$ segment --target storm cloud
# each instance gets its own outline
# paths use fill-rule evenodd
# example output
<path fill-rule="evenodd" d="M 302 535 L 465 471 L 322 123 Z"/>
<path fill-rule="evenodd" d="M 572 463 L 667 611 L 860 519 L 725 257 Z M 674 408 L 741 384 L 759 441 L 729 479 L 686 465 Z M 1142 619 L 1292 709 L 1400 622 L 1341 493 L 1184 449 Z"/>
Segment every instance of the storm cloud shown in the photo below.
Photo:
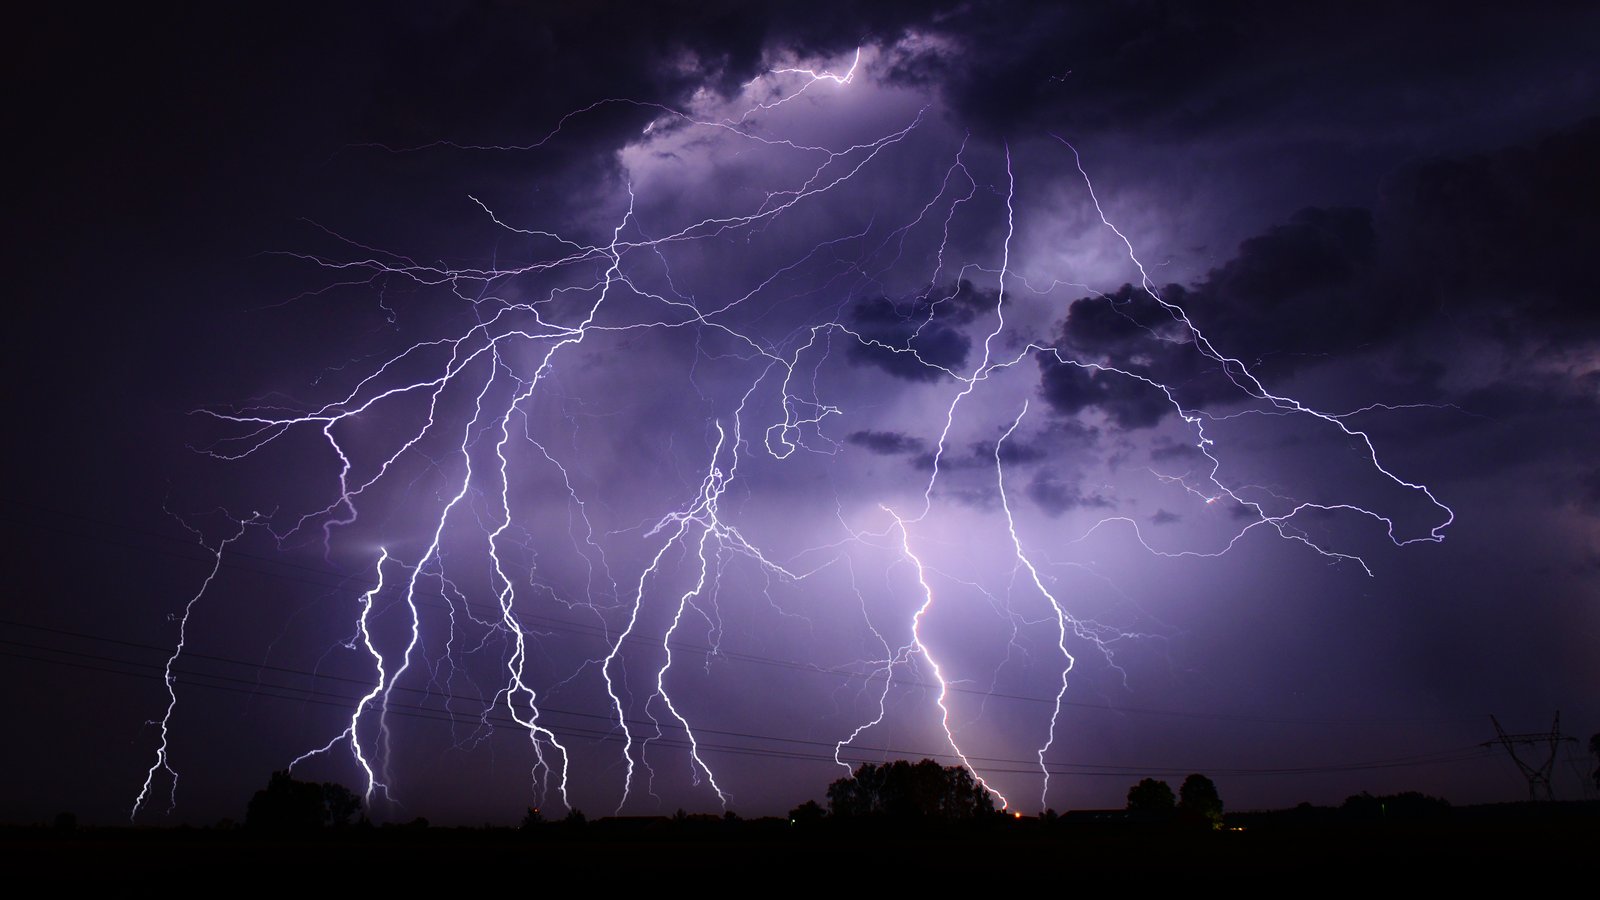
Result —
<path fill-rule="evenodd" d="M 593 811 L 779 813 L 826 790 L 835 745 L 881 715 L 850 749 L 870 757 L 964 752 L 1019 809 L 1120 806 L 1134 770 L 1215 771 L 1232 809 L 1418 788 L 1462 803 L 1516 799 L 1523 785 L 1489 760 L 1413 766 L 1416 755 L 1485 741 L 1486 712 L 1538 728 L 1558 704 L 1570 729 L 1597 729 L 1594 526 L 1600 513 L 1600 327 L 1586 262 L 1600 219 L 1600 77 L 1578 35 L 1596 33 L 1600 9 L 1572 3 L 1432 11 L 1372 3 L 1072 5 L 971 0 L 929 4 L 373 4 L 24 11 L 12 30 L 18 182 L 7 249 L 14 316 L 11 546 L 19 552 L 6 669 L 22 739 L 5 742 L 6 766 L 34 775 L 6 797 L 5 820 L 123 822 L 160 746 L 166 665 L 189 608 L 168 759 L 182 777 L 174 820 L 201 824 L 234 817 L 270 772 L 320 746 L 304 776 L 356 785 L 367 777 L 338 736 L 378 670 L 358 635 L 411 668 L 394 688 L 383 761 L 396 800 L 375 818 L 507 823 L 559 796 L 517 719 L 531 712 L 571 749 L 571 803 Z M 1063 668 L 1056 602 L 1077 618 L 1068 705 L 1051 720 Z M 931 699 L 932 660 L 950 678 L 947 719 Z M 533 694 L 503 690 L 514 658 Z M 1048 791 L 1035 755 L 1052 732 Z M 687 728 L 715 735 L 692 760 Z"/>

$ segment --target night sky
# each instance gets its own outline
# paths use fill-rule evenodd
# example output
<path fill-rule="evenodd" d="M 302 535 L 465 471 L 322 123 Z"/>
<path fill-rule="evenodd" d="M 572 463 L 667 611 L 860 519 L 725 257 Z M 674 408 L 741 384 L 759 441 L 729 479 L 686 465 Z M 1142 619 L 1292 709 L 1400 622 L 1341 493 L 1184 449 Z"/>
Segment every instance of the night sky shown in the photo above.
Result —
<path fill-rule="evenodd" d="M 126 822 L 148 776 L 140 824 L 241 818 L 250 793 L 299 756 L 295 776 L 368 790 L 373 819 L 513 823 L 526 811 L 784 813 L 863 760 L 964 759 L 1017 812 L 1119 806 L 1139 778 L 1209 773 L 1230 810 L 1338 803 L 1351 793 L 1420 790 L 1460 804 L 1525 798 L 1512 762 L 1478 746 L 1495 731 L 1600 730 L 1600 316 L 1589 281 L 1600 220 L 1600 9 L 1589 3 L 1395 10 L 1379 3 L 967 3 L 927 4 L 509 4 L 197 5 L 27 14 L 5 31 L 10 101 L 7 597 L 0 634 L 7 717 L 3 821 Z M 1555 795 L 1582 797 L 1592 764 L 1575 743 L 1557 761 Z M 162 676 L 183 630 L 162 765 Z"/>

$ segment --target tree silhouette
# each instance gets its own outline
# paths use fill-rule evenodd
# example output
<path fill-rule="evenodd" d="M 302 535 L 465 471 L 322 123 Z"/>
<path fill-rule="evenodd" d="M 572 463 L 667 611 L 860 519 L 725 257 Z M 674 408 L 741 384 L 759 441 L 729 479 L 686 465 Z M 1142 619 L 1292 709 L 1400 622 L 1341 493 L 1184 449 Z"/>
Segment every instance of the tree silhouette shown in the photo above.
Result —
<path fill-rule="evenodd" d="M 822 820 L 826 815 L 826 811 L 814 800 L 809 800 L 789 812 L 790 823 L 802 827 L 809 827 Z"/>
<path fill-rule="evenodd" d="M 321 785 L 322 794 L 327 810 L 327 824 L 333 827 L 344 827 L 350 824 L 353 817 L 361 812 L 361 798 L 341 784 L 326 782 Z"/>
<path fill-rule="evenodd" d="M 1387 820 L 1421 820 L 1446 818 L 1450 815 L 1451 807 L 1447 800 L 1412 791 L 1397 794 L 1374 796 L 1366 792 L 1348 797 L 1341 807 L 1342 814 L 1351 819 L 1370 821 Z"/>
<path fill-rule="evenodd" d="M 1597 789 L 1600 789 L 1600 732 L 1596 732 L 1589 740 L 1589 750 L 1596 758 L 1597 765 L 1592 775 Z"/>
<path fill-rule="evenodd" d="M 1127 809 L 1132 812 L 1158 814 L 1171 813 L 1175 808 L 1176 800 L 1173 792 L 1166 782 L 1152 778 L 1144 778 L 1129 790 L 1127 797 Z"/>
<path fill-rule="evenodd" d="M 1195 772 L 1186 777 L 1179 790 L 1179 812 L 1182 818 L 1190 821 L 1207 823 L 1213 828 L 1221 828 L 1223 805 L 1215 784 L 1207 777 Z"/>
<path fill-rule="evenodd" d="M 914 764 L 901 760 L 882 765 L 862 764 L 852 776 L 832 782 L 827 792 L 830 814 L 842 818 L 875 816 L 904 819 L 971 820 L 992 815 L 994 810 L 993 800 L 987 789 L 978 784 L 967 769 L 959 766 L 943 767 L 930 758 Z"/>
<path fill-rule="evenodd" d="M 329 826 L 345 826 L 361 809 L 360 799 L 344 786 L 334 783 L 317 784 L 295 780 L 286 769 L 273 773 L 266 788 L 256 792 L 248 804 L 245 823 L 248 828 L 270 831 L 295 831 L 314 830 Z"/>

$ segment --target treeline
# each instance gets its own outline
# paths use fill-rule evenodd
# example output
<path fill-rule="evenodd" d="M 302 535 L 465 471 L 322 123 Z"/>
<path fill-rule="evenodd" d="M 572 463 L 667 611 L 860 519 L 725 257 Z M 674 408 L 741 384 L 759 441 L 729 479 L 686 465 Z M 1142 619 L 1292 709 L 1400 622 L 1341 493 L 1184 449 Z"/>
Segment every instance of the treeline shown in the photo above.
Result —
<path fill-rule="evenodd" d="M 1028 815 L 995 807 L 995 796 L 968 769 L 925 760 L 864 764 L 826 787 L 825 804 L 811 799 L 790 810 L 787 816 L 745 819 L 731 811 L 718 814 L 691 814 L 680 809 L 673 815 L 587 817 L 580 809 L 565 809 L 553 817 L 530 807 L 517 825 L 432 829 L 425 818 L 374 825 L 362 807 L 362 798 L 340 784 L 303 782 L 284 771 L 273 773 L 266 787 L 250 797 L 242 824 L 228 819 L 208 831 L 271 835 L 288 833 L 356 836 L 427 831 L 516 833 L 558 839 L 623 838 L 668 835 L 692 839 L 873 830 L 1035 834 L 1062 829 L 1240 830 L 1241 826 L 1385 823 L 1441 821 L 1461 817 L 1447 800 L 1413 791 L 1382 795 L 1354 794 L 1338 806 L 1300 805 L 1291 809 L 1227 814 L 1215 784 L 1199 772 L 1187 776 L 1175 792 L 1165 781 L 1147 777 L 1129 788 L 1124 808 Z M 1470 808 L 1470 818 L 1541 815 L 1535 811 L 1550 804 L 1502 804 Z M 47 830 L 62 836 L 80 831 L 75 816 L 63 812 Z M 1597 803 L 1565 804 L 1569 813 L 1584 818 L 1593 816 Z"/>

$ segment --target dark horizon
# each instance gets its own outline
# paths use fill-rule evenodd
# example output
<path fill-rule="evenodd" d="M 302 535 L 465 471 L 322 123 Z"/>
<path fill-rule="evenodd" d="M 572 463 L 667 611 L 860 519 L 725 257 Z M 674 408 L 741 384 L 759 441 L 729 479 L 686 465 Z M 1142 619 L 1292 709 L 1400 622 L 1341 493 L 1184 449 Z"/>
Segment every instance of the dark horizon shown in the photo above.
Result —
<path fill-rule="evenodd" d="M 14 780 L 0 821 L 128 822 L 207 824 L 234 817 L 274 770 L 366 791 L 377 821 L 516 822 L 528 806 L 576 806 L 593 818 L 675 811 L 783 815 L 858 763 L 923 757 L 966 766 L 1018 811 L 1116 808 L 1139 778 L 1208 774 L 1231 811 L 1417 790 L 1461 806 L 1526 798 L 1489 716 L 1515 734 L 1562 727 L 1555 796 L 1594 798 L 1586 741 L 1600 729 L 1600 467 L 1600 315 L 1583 288 L 1589 239 L 1600 230 L 1600 81 L 1577 35 L 1600 33 L 1600 9 L 1558 2 L 1436 15 L 1373 4 L 1072 6 L 976 0 L 931 4 L 519 8 L 477 3 L 25 13 L 6 54 L 19 91 L 20 197 L 10 216 L 12 472 L 7 521 L 15 584 L 1 622 Z M 161 677 L 183 631 L 171 709 Z"/>

